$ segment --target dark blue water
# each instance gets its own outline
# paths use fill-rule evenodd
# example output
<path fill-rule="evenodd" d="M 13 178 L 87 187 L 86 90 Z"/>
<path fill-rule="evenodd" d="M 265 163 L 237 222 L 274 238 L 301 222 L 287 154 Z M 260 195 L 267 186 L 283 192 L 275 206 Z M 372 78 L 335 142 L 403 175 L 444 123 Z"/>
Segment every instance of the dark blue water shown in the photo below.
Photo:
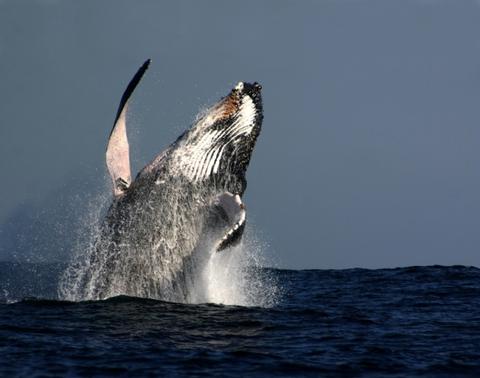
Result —
<path fill-rule="evenodd" d="M 276 306 L 269 308 L 227 306 L 211 304 L 199 305 L 176 304 L 144 299 L 120 297 L 100 302 L 71 303 L 52 300 L 27 299 L 13 304 L 0 304 L 0 376 L 52 376 L 56 375 L 135 376 L 257 376 L 392 377 L 435 377 L 480 376 L 480 269 L 459 266 L 448 267 L 433 266 L 383 270 L 312 270 L 308 271 L 264 270 L 251 274 L 275 275 L 284 293 Z M 61 267 L 2 264 L 0 268 L 0 294 L 11 299 L 17 296 L 55 297 L 55 276 Z"/>

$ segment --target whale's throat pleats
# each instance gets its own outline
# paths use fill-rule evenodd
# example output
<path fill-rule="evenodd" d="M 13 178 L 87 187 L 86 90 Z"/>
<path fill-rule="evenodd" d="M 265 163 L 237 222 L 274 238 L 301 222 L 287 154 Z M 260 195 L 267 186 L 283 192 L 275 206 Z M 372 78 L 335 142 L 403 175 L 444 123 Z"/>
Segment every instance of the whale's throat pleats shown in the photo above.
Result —
<path fill-rule="evenodd" d="M 225 118 L 209 116 L 203 118 L 193 127 L 183 148 L 177 150 L 178 167 L 191 181 L 199 181 L 207 179 L 214 175 L 222 174 L 232 166 L 246 143 L 253 143 L 248 138 L 255 126 L 257 110 L 253 100 L 249 95 L 244 95 L 238 102 L 238 106 L 232 110 L 231 101 L 226 103 L 231 109 Z M 221 107 L 212 111 L 222 111 Z"/>

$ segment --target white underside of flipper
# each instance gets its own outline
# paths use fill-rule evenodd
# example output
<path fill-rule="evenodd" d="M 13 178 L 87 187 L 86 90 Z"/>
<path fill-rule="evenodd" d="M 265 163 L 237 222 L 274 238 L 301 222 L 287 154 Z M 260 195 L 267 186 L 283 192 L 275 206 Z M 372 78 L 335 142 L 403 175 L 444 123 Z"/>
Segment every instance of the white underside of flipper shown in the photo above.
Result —
<path fill-rule="evenodd" d="M 118 198 L 122 196 L 131 184 L 131 172 L 129 156 L 129 146 L 126 127 L 126 117 L 128 105 L 128 100 L 142 78 L 150 63 L 148 59 L 139 69 L 128 85 L 121 99 L 114 124 L 108 141 L 106 153 L 106 162 L 109 173 L 113 182 L 113 188 L 114 196 Z"/>
<path fill-rule="evenodd" d="M 114 127 L 108 142 L 106 154 L 106 162 L 109 173 L 113 182 L 113 190 L 116 197 L 121 196 L 131 183 L 131 176 L 129 154 L 129 145 L 126 130 L 126 115 L 127 105 L 126 103 Z"/>

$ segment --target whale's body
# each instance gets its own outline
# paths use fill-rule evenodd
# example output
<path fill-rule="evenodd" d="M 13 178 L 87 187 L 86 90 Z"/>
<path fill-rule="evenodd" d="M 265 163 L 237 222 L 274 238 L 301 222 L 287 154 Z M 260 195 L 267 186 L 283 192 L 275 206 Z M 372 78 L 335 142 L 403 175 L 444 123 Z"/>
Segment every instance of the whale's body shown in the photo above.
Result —
<path fill-rule="evenodd" d="M 126 110 L 128 99 L 148 67 L 148 60 L 134 76 L 122 98 L 107 149 L 107 164 L 113 183 L 114 199 L 100 228 L 99 233 L 86 261 L 86 266 L 76 278 L 74 299 L 102 299 L 117 295 L 130 295 L 174 301 L 188 301 L 194 280 L 194 271 L 200 267 L 206 255 L 224 250 L 240 241 L 245 225 L 245 209 L 241 199 L 246 187 L 245 175 L 255 143 L 260 131 L 263 115 L 259 84 L 239 83 L 230 93 L 211 108 L 188 130 L 144 168 L 131 181 L 128 145 L 126 133 Z"/>

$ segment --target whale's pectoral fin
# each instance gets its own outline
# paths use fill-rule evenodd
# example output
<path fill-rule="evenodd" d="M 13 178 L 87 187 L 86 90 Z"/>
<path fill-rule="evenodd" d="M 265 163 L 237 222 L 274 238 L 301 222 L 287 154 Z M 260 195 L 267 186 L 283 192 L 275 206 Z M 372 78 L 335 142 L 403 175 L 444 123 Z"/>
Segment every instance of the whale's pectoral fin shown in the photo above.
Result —
<path fill-rule="evenodd" d="M 112 179 L 114 187 L 113 190 L 116 197 L 122 196 L 131 184 L 131 176 L 129 154 L 129 147 L 126 129 L 126 115 L 128 104 L 128 100 L 150 64 L 150 58 L 141 66 L 129 83 L 121 99 L 112 130 L 109 139 L 106 152 L 106 161 L 109 173 Z"/>
<path fill-rule="evenodd" d="M 234 195 L 229 192 L 225 192 L 217 197 L 215 202 L 218 207 L 222 211 L 224 220 L 227 222 L 228 227 L 223 237 L 218 242 L 216 246 L 216 251 L 221 251 L 227 248 L 235 245 L 239 243 L 244 231 L 246 223 L 246 212 L 245 207 L 239 195 Z"/>

